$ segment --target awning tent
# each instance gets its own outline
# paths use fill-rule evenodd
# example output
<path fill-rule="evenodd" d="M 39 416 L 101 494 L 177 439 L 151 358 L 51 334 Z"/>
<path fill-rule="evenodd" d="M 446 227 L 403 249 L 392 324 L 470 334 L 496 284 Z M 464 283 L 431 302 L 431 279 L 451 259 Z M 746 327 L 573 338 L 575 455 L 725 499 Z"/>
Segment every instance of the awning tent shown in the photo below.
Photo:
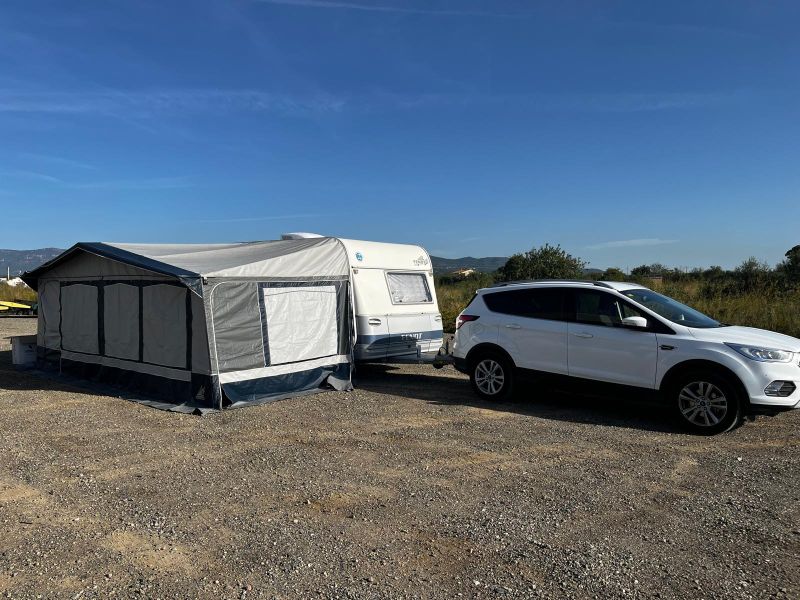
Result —
<path fill-rule="evenodd" d="M 39 293 L 37 350 L 40 367 L 58 367 L 61 371 L 130 388 L 171 403 L 170 407 L 185 410 L 237 407 L 312 392 L 328 385 L 338 389 L 351 389 L 353 323 L 348 259 L 344 247 L 334 238 L 203 245 L 79 243 L 22 278 Z"/>

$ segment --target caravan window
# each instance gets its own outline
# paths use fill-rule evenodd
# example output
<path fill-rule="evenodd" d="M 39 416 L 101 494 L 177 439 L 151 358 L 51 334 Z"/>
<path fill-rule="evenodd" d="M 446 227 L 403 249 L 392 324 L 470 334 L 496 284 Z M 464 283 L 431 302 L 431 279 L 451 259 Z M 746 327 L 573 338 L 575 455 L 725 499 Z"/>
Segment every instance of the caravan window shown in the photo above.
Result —
<path fill-rule="evenodd" d="M 395 304 L 411 304 L 428 303 L 432 302 L 432 297 L 425 273 L 387 273 L 387 281 L 392 301 Z"/>

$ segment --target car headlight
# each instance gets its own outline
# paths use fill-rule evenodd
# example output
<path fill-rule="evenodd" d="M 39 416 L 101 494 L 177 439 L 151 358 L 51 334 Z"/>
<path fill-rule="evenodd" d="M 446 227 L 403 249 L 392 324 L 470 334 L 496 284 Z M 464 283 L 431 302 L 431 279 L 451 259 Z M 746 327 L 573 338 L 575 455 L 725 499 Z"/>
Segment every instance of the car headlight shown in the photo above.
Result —
<path fill-rule="evenodd" d="M 789 362 L 792 360 L 794 353 L 790 351 L 767 348 L 745 345 L 730 343 L 725 344 L 742 355 L 752 360 L 763 362 Z"/>

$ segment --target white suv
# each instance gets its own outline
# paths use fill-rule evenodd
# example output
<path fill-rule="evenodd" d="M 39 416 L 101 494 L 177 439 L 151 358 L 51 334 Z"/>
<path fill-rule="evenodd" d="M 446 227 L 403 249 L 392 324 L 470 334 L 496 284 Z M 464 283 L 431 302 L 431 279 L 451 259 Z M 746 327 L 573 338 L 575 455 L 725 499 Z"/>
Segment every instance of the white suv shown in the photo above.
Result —
<path fill-rule="evenodd" d="M 469 375 L 475 393 L 486 399 L 502 399 L 512 392 L 515 375 L 526 372 L 583 379 L 661 391 L 685 424 L 696 431 L 709 434 L 726 431 L 736 425 L 743 415 L 758 408 L 770 411 L 800 407 L 800 339 L 759 329 L 726 325 L 668 297 L 633 283 L 609 282 L 543 281 L 503 284 L 478 291 L 468 307 L 457 318 L 453 353 L 456 368 Z"/>

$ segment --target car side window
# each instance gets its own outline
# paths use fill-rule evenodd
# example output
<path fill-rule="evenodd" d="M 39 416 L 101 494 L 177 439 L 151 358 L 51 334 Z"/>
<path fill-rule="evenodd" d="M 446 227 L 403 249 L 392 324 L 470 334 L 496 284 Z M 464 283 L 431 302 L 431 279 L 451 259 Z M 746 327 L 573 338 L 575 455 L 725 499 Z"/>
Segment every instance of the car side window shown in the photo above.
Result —
<path fill-rule="evenodd" d="M 556 288 L 550 288 L 507 290 L 485 294 L 484 300 L 488 308 L 493 312 L 529 318 L 552 320 L 565 320 L 564 297 L 563 290 Z"/>
<path fill-rule="evenodd" d="M 575 303 L 575 321 L 580 323 L 613 327 L 622 327 L 622 319 L 634 316 L 640 316 L 651 320 L 648 316 L 623 300 L 611 294 L 596 290 L 587 290 L 575 289 L 574 293 Z"/>

